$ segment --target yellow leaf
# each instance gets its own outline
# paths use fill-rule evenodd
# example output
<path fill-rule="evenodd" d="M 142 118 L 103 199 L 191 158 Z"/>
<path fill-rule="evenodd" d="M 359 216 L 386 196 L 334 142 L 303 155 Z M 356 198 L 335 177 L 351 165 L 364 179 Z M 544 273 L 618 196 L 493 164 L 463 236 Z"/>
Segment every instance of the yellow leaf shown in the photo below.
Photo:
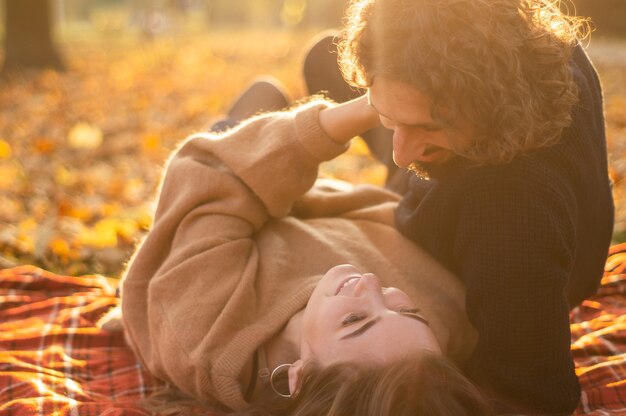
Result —
<path fill-rule="evenodd" d="M 42 137 L 36 139 L 33 146 L 36 153 L 43 154 L 48 154 L 53 152 L 56 148 L 56 143 L 51 139 Z"/>
<path fill-rule="evenodd" d="M 134 238 L 138 231 L 138 227 L 137 223 L 129 219 L 125 219 L 118 222 L 117 227 L 117 234 L 126 241 L 132 242 Z"/>
<path fill-rule="evenodd" d="M 70 131 L 68 135 L 68 143 L 70 147 L 78 149 L 93 149 L 97 148 L 102 144 L 103 136 L 101 129 L 97 126 L 83 122 L 79 122 Z"/>
<path fill-rule="evenodd" d="M 56 183 L 62 186 L 67 187 L 74 185 L 78 179 L 76 173 L 67 169 L 63 166 L 59 166 L 55 172 L 54 178 Z"/>
<path fill-rule="evenodd" d="M 35 252 L 35 240 L 34 236 L 37 226 L 37 224 L 35 220 L 31 218 L 26 219 L 21 221 L 18 225 L 17 245 L 20 250 L 26 253 L 31 254 Z"/>
<path fill-rule="evenodd" d="M 157 151 L 160 149 L 161 145 L 161 141 L 160 137 L 156 134 L 149 133 L 149 134 L 144 135 L 142 141 L 142 146 L 144 150 L 144 151 L 151 152 Z"/>
<path fill-rule="evenodd" d="M 369 148 L 364 140 L 360 137 L 356 137 L 351 141 L 349 149 L 346 154 L 349 154 L 372 157 Z"/>
<path fill-rule="evenodd" d="M 12 150 L 10 144 L 4 140 L 0 139 L 0 159 L 8 159 L 10 158 L 12 154 Z"/>
<path fill-rule="evenodd" d="M 98 237 L 98 247 L 112 247 L 116 246 L 118 242 L 117 235 L 117 220 L 113 219 L 103 219 L 96 223 L 93 230 Z"/>
<path fill-rule="evenodd" d="M 138 214 L 136 221 L 138 226 L 142 229 L 147 230 L 151 227 L 153 222 L 153 217 L 146 209 Z"/>
<path fill-rule="evenodd" d="M 107 219 L 98 221 L 92 228 L 84 228 L 77 237 L 76 243 L 79 245 L 89 246 L 99 248 L 114 247 L 118 245 L 116 222 L 115 220 Z"/>
<path fill-rule="evenodd" d="M 139 229 L 138 223 L 132 219 L 124 218 L 107 218 L 99 221 L 91 228 L 85 227 L 78 236 L 76 243 L 80 245 L 98 248 L 108 248 L 118 246 L 118 236 L 126 241 L 131 242 L 133 241 Z"/>
<path fill-rule="evenodd" d="M 60 257 L 66 257 L 70 254 L 71 250 L 70 251 L 70 246 L 66 240 L 57 237 L 53 239 L 49 242 L 49 247 L 51 251 L 55 254 Z"/>
<path fill-rule="evenodd" d="M 106 203 L 101 206 L 101 212 L 102 216 L 109 217 L 110 217 L 119 213 L 120 212 L 120 208 L 119 203 L 115 202 L 111 202 L 113 203 Z"/>
<path fill-rule="evenodd" d="M 11 188 L 15 182 L 21 170 L 14 164 L 9 165 L 0 165 L 0 190 L 7 190 Z"/>
<path fill-rule="evenodd" d="M 27 254 L 33 254 L 35 251 L 35 241 L 33 235 L 24 235 L 22 234 L 17 237 L 16 243 L 17 249 Z"/>
<path fill-rule="evenodd" d="M 78 219 L 85 222 L 91 219 L 93 215 L 92 211 L 89 207 L 85 205 L 79 204 L 71 208 L 67 214 L 67 216 Z"/>
<path fill-rule="evenodd" d="M 27 218 L 19 222 L 18 227 L 19 231 L 22 233 L 29 233 L 33 231 L 37 228 L 37 223 L 34 219 L 30 218 Z"/>
<path fill-rule="evenodd" d="M 132 219 L 139 229 L 147 230 L 152 226 L 153 218 L 151 212 L 147 206 L 143 206 L 124 211 L 124 217 Z"/>

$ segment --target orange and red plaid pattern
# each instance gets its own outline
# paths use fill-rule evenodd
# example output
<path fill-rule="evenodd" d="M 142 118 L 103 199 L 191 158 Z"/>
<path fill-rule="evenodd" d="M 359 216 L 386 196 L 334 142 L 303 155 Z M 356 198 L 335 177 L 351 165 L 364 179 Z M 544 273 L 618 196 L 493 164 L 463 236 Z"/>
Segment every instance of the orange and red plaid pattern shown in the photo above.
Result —
<path fill-rule="evenodd" d="M 137 401 L 163 386 L 143 370 L 126 344 L 122 333 L 110 334 L 95 328 L 96 321 L 118 301 L 115 296 L 115 281 L 99 276 L 72 277 L 57 275 L 29 266 L 0 271 L 0 416 L 67 415 L 149 415 L 137 405 Z"/>
<path fill-rule="evenodd" d="M 607 260 L 602 285 L 597 294 L 573 310 L 570 315 L 572 338 L 571 351 L 577 366 L 576 370 L 583 390 L 580 404 L 576 414 L 603 415 L 626 415 L 626 244 L 612 246 Z"/>
<path fill-rule="evenodd" d="M 149 415 L 136 404 L 141 399 L 165 386 L 142 369 L 120 334 L 110 334 L 95 328 L 95 322 L 118 301 L 115 295 L 117 281 L 100 276 L 71 277 L 58 275 L 29 266 L 0 270 L 0 416 L 68 415 Z M 605 415 L 626 415 L 626 244 L 612 247 L 601 288 L 597 295 L 571 312 L 572 351 L 583 390 L 581 403 L 576 414 Z"/>

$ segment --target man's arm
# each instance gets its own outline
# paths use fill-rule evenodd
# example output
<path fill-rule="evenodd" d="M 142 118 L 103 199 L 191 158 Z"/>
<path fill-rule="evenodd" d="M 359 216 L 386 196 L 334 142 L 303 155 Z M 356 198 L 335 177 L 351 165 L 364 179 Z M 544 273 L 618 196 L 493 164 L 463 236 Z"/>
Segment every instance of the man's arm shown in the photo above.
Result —
<path fill-rule="evenodd" d="M 537 183 L 528 184 L 521 178 L 518 183 L 494 184 L 474 190 L 468 190 L 459 221 L 455 252 L 467 290 L 467 310 L 469 318 L 479 334 L 478 344 L 466 366 L 467 373 L 486 389 L 533 414 L 556 415 L 572 413 L 578 402 L 580 391 L 570 351 L 569 308 L 566 295 L 566 288 L 574 260 L 575 246 L 575 203 L 568 200 L 566 191 L 559 194 Z"/>

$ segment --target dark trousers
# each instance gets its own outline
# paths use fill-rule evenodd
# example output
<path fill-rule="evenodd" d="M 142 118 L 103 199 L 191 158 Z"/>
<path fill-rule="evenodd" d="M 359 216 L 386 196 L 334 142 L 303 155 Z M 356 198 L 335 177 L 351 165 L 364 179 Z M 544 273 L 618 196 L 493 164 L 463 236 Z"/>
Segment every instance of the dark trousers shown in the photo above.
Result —
<path fill-rule="evenodd" d="M 309 95 L 321 94 L 338 103 L 345 102 L 363 95 L 367 91 L 349 86 L 343 78 L 337 60 L 337 36 L 335 32 L 327 32 L 315 39 L 308 51 L 304 60 L 303 73 L 307 89 Z M 285 92 L 279 81 L 266 77 L 255 80 L 234 102 L 226 117 L 211 126 L 210 130 L 218 132 L 233 127 L 246 118 L 262 111 L 275 111 L 288 107 L 289 101 Z M 388 171 L 386 185 L 390 189 L 402 194 L 406 192 L 407 181 L 410 175 L 408 171 L 398 168 L 393 161 L 392 132 L 382 126 L 360 134 L 374 157 L 386 166 Z"/>

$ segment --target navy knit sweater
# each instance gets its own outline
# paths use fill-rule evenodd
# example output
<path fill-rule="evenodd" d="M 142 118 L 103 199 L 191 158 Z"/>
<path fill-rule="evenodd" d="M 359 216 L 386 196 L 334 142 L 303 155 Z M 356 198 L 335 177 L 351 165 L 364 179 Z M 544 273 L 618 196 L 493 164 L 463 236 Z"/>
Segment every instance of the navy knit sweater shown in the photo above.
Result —
<path fill-rule="evenodd" d="M 396 219 L 400 231 L 423 247 L 464 281 L 467 289 L 467 314 L 481 337 L 465 369 L 467 374 L 477 382 L 514 398 L 542 414 L 569 414 L 575 409 L 581 395 L 570 352 L 569 310 L 596 291 L 601 277 L 613 228 L 613 204 L 608 176 L 601 88 L 597 75 L 581 47 L 576 47 L 572 59 L 572 71 L 579 90 L 579 101 L 572 111 L 573 123 L 564 131 L 558 144 L 517 158 L 507 165 L 477 167 L 458 159 L 431 173 L 432 179 L 428 181 L 412 178 L 409 189 L 398 208 Z"/>

